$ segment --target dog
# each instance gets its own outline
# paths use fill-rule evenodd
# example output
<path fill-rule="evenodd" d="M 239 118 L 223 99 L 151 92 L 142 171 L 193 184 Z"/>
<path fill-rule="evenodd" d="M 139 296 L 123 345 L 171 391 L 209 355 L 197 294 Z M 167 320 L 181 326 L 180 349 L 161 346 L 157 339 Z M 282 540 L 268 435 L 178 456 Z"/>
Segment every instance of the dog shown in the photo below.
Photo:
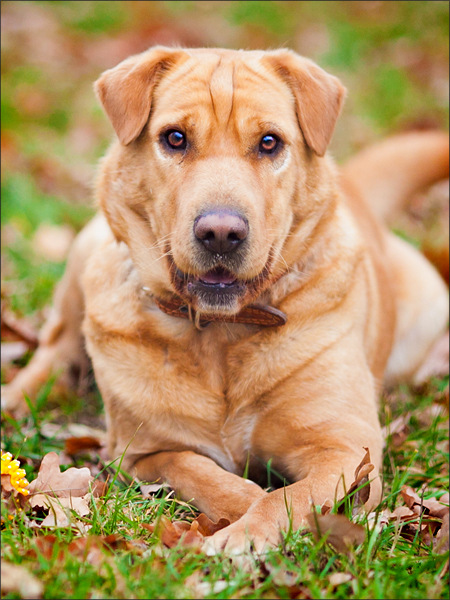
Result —
<path fill-rule="evenodd" d="M 382 221 L 415 190 L 448 176 L 448 136 L 440 131 L 400 134 L 367 149 L 338 170 L 327 151 L 346 92 L 339 80 L 291 50 L 247 51 L 154 47 L 101 74 L 94 88 L 117 137 L 101 164 L 97 184 L 98 214 L 75 239 L 64 276 L 56 292 L 53 312 L 43 330 L 40 345 L 29 365 L 4 390 L 5 407 L 20 412 L 24 408 L 23 393 L 33 397 L 52 372 L 82 367 L 86 347 L 105 406 L 110 457 L 124 456 L 123 467 L 143 481 L 166 480 L 181 498 L 192 502 L 212 519 L 227 518 L 231 524 L 210 537 L 208 551 L 242 552 L 251 547 L 258 553 L 279 543 L 284 530 L 301 528 L 313 505 L 343 496 L 367 447 L 373 464 L 367 510 L 381 502 L 382 437 L 377 411 L 377 398 L 384 382 L 412 381 L 425 357 L 448 324 L 448 289 L 436 271 L 415 248 L 390 233 Z M 287 484 L 269 492 L 263 488 L 268 464 Z"/>

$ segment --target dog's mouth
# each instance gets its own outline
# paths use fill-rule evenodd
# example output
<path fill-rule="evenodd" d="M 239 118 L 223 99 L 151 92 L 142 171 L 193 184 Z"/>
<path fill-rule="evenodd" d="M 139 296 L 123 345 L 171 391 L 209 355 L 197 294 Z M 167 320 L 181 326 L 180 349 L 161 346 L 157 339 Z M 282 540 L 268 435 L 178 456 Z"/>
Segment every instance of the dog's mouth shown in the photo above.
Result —
<path fill-rule="evenodd" d="M 198 284 L 219 290 L 221 290 L 235 286 L 238 280 L 236 276 L 228 270 L 221 267 L 217 267 L 194 279 L 198 282 Z"/>
<path fill-rule="evenodd" d="M 184 273 L 178 269 L 175 270 L 174 285 L 180 296 L 185 297 L 194 308 L 203 312 L 228 313 L 238 312 L 240 306 L 240 302 L 245 294 L 247 289 L 247 282 L 238 278 L 234 273 L 223 267 L 217 267 L 199 275 L 193 275 Z"/>

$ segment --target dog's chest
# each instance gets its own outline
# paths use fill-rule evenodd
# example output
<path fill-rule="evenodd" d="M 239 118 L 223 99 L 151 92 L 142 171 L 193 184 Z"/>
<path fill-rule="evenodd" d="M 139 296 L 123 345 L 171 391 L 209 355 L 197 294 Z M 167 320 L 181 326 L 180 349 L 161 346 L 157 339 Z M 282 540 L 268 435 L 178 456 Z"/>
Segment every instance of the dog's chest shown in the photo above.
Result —
<path fill-rule="evenodd" d="M 272 357 L 273 338 L 277 333 L 266 330 L 258 333 L 258 328 L 223 324 L 211 324 L 205 330 L 197 331 L 190 322 L 168 316 L 155 307 L 147 306 L 135 291 L 132 279 L 124 276 L 118 283 L 100 275 L 97 269 L 96 276 L 86 294 L 86 316 L 84 329 L 97 380 L 101 391 L 110 423 L 121 439 L 117 447 L 125 447 L 132 437 L 138 453 L 184 448 L 197 450 L 209 456 L 231 471 L 242 472 L 252 447 L 252 434 L 261 410 L 261 401 L 265 392 L 281 375 L 282 356 Z"/>
<path fill-rule="evenodd" d="M 186 410 L 193 419 L 192 423 L 195 428 L 200 420 L 204 419 L 203 436 L 197 428 L 197 441 L 199 449 L 210 456 L 230 470 L 242 472 L 253 451 L 253 431 L 264 411 L 264 396 L 283 375 L 283 361 L 278 348 L 277 357 L 272 354 L 273 337 L 277 337 L 276 331 L 259 334 L 256 328 L 234 328 L 221 324 L 213 324 L 201 332 L 191 330 L 182 343 L 170 343 L 166 357 L 168 369 L 181 376 L 175 378 L 181 386 L 196 390 L 189 394 L 191 401 Z M 179 418 L 179 414 L 173 413 L 174 418 Z M 177 401 L 172 397 L 175 407 Z M 169 400 L 170 394 L 164 394 Z M 183 370 L 181 375 L 180 363 Z"/>

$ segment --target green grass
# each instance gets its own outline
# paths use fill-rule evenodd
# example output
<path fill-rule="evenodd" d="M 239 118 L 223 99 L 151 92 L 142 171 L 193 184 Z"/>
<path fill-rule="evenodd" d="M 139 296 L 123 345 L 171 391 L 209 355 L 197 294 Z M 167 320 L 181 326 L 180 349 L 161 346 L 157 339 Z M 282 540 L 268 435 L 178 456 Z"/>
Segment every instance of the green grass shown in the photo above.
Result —
<path fill-rule="evenodd" d="M 30 528 L 26 513 L 16 513 L 11 521 L 3 511 L 2 557 L 5 562 L 22 565 L 44 583 L 44 598 L 292 598 L 297 593 L 306 598 L 446 598 L 448 593 L 448 553 L 437 554 L 417 537 L 405 540 L 396 524 L 387 525 L 382 531 L 375 530 L 373 521 L 361 520 L 367 531 L 365 542 L 347 554 L 337 553 L 325 540 L 315 541 L 310 533 L 292 532 L 281 547 L 262 559 L 250 559 L 244 564 L 221 557 L 207 557 L 197 551 L 182 546 L 169 549 L 162 546 L 157 536 L 141 525 L 153 523 L 161 514 L 173 521 L 192 520 L 197 514 L 194 508 L 175 499 L 165 491 L 160 491 L 149 499 L 144 499 L 137 484 L 119 473 L 115 462 L 104 467 L 110 483 L 106 496 L 95 500 L 95 509 L 81 521 L 90 527 L 89 536 L 119 535 L 123 545 L 99 552 L 94 560 L 73 551 L 69 545 L 80 536 L 72 529 L 52 529 L 45 531 Z M 384 460 L 384 496 L 379 512 L 402 505 L 400 490 L 405 484 L 424 491 L 424 497 L 439 496 L 448 488 L 448 445 L 447 418 L 444 412 L 436 410 L 436 402 L 449 382 L 445 379 L 436 381 L 420 392 L 403 387 L 398 388 L 382 406 L 382 417 L 386 424 L 403 415 L 409 432 L 404 441 L 398 446 L 389 437 Z M 69 420 L 61 409 L 45 407 L 50 385 L 41 394 L 37 407 L 29 417 L 19 422 L 9 418 L 3 422 L 4 449 L 23 459 L 29 480 L 35 478 L 40 458 L 49 451 L 63 452 L 61 440 L 48 438 L 43 432 L 47 421 Z M 348 581 L 336 586 L 332 577 L 339 573 L 346 573 Z M 51 552 L 41 544 L 46 535 L 53 535 Z M 75 463 L 82 467 L 88 459 L 84 458 Z M 6 594 L 4 598 L 19 598 L 18 594 Z M 97 459 L 91 455 L 88 464 L 94 464 Z"/>

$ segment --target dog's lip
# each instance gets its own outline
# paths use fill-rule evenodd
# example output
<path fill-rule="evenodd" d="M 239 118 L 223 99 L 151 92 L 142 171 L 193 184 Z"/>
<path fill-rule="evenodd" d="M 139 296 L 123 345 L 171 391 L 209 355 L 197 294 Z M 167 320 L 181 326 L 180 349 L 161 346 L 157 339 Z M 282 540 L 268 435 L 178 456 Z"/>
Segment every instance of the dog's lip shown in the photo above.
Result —
<path fill-rule="evenodd" d="M 198 277 L 199 281 L 204 284 L 217 286 L 222 287 L 233 285 L 238 280 L 231 272 L 223 268 L 219 267 L 214 269 L 213 269 Z"/>
<path fill-rule="evenodd" d="M 238 282 L 238 278 L 232 272 L 225 268 L 221 267 L 217 267 L 199 275 L 186 274 L 177 268 L 176 274 L 178 278 L 183 280 L 186 282 L 193 282 L 208 286 L 215 288 L 222 288 L 231 287 Z"/>

